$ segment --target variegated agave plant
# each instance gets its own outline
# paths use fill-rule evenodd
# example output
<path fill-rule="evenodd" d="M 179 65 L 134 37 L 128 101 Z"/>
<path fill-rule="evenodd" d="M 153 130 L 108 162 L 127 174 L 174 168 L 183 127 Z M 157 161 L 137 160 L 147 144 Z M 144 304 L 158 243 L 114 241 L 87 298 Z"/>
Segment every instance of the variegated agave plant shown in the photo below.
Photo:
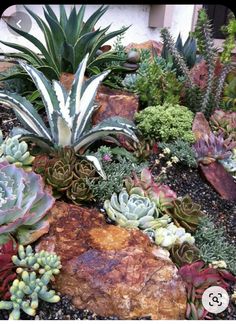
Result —
<path fill-rule="evenodd" d="M 13 134 L 23 134 L 22 139 L 34 142 L 48 150 L 52 147 L 62 147 L 69 146 L 74 147 L 76 152 L 83 148 L 85 149 L 94 142 L 99 139 L 109 136 L 109 138 L 114 140 L 114 136 L 118 134 L 123 134 L 138 142 L 138 140 L 134 132 L 135 128 L 134 124 L 125 119 L 117 117 L 106 119 L 94 127 L 90 128 L 91 117 L 96 107 L 94 100 L 99 83 L 108 75 L 109 71 L 104 72 L 87 80 L 83 80 L 89 55 L 88 53 L 79 66 L 75 75 L 75 78 L 70 92 L 68 94 L 60 82 L 54 80 L 52 83 L 44 76 L 44 74 L 33 67 L 21 61 L 19 63 L 29 75 L 32 79 L 41 95 L 46 111 L 50 128 L 49 130 L 40 116 L 29 101 L 19 95 L 0 90 L 0 103 L 13 109 L 16 115 L 26 129 L 17 128 Z M 100 175 L 105 177 L 98 160 L 92 156 L 87 156 L 87 159 L 93 162 Z"/>

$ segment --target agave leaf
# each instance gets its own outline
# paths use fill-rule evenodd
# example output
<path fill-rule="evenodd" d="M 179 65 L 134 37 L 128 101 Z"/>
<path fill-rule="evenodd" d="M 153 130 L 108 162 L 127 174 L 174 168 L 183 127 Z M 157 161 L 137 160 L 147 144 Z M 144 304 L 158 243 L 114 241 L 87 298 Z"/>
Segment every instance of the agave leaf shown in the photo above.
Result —
<path fill-rule="evenodd" d="M 21 79 L 26 78 L 27 80 L 28 76 L 23 70 L 23 72 L 19 72 L 12 74 L 8 76 L 6 76 L 0 77 L 0 81 L 6 81 L 8 80 L 20 78 Z"/>
<path fill-rule="evenodd" d="M 58 19 L 56 15 L 50 6 L 51 5 L 47 5 L 46 3 L 45 7 L 47 11 L 47 14 L 58 23 L 59 23 Z"/>
<path fill-rule="evenodd" d="M 77 15 L 75 5 L 71 11 L 66 27 L 65 31 L 66 39 L 69 44 L 73 44 L 76 42 L 78 35 L 78 25 L 79 23 L 77 19 Z"/>
<path fill-rule="evenodd" d="M 72 134 L 71 129 L 68 124 L 59 112 L 54 112 L 53 115 L 56 121 L 55 126 L 55 131 L 56 139 L 55 137 L 56 142 L 58 145 L 63 147 L 67 146 L 71 146 L 71 142 Z"/>
<path fill-rule="evenodd" d="M 99 175 L 105 180 L 107 179 L 107 177 L 104 170 L 103 169 L 101 164 L 99 160 L 94 156 L 90 155 L 86 155 L 85 157 L 88 161 L 92 162 Z"/>
<path fill-rule="evenodd" d="M 67 64 L 71 64 L 72 66 L 73 71 L 76 71 L 77 65 L 76 67 L 75 60 L 75 54 L 74 47 L 66 42 L 64 42 L 63 45 L 62 53 L 62 57 Z M 66 65 L 64 62 L 64 65 L 62 67 L 62 71 L 66 71 Z"/>
<path fill-rule="evenodd" d="M 18 117 L 25 127 L 35 132 L 38 136 L 45 137 L 49 140 L 51 140 L 51 136 L 47 128 L 39 114 L 37 113 L 29 101 L 22 97 L 16 94 L 10 93 L 6 91 L 4 92 L 0 91 L 0 102 L 13 109 L 17 117 Z"/>
<path fill-rule="evenodd" d="M 80 34 L 83 35 L 87 34 L 89 31 L 93 30 L 94 27 L 97 22 L 104 13 L 108 10 L 108 6 L 104 7 L 104 5 L 103 5 L 97 9 L 89 18 L 84 24 Z"/>
<path fill-rule="evenodd" d="M 112 61 L 119 61 L 123 62 L 127 60 L 126 59 L 120 58 L 116 55 L 111 52 L 106 52 L 100 55 L 92 61 L 90 63 L 88 66 L 88 68 L 93 65 L 99 64 L 100 65 L 102 63 Z"/>
<path fill-rule="evenodd" d="M 65 32 L 66 34 L 67 37 L 66 29 L 66 26 L 68 21 L 67 16 L 64 5 L 61 5 L 59 6 L 60 10 L 60 24 Z"/>

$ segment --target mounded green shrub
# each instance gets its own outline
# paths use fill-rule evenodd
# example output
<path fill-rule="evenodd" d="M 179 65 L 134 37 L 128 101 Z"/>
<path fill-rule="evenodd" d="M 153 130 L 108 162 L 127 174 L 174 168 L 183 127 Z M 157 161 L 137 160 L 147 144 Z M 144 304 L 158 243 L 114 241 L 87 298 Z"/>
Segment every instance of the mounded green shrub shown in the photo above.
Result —
<path fill-rule="evenodd" d="M 194 114 L 185 106 L 165 104 L 166 105 L 151 106 L 146 108 L 140 112 L 135 114 L 137 115 L 135 117 L 137 125 L 139 129 L 145 137 L 155 138 L 161 141 L 173 141 L 179 139 L 192 143 L 194 141 L 194 137 L 192 131 L 192 126 Z"/>

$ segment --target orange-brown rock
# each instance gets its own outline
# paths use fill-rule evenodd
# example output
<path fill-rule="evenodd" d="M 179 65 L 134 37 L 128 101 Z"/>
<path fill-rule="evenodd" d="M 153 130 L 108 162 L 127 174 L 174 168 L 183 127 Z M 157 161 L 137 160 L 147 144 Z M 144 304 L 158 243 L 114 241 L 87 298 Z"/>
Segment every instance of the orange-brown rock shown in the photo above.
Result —
<path fill-rule="evenodd" d="M 72 297 L 72 301 L 77 308 L 90 310 L 103 317 L 116 316 L 122 319 L 132 319 L 151 315 L 151 319 L 184 319 L 186 307 L 186 296 L 185 285 L 177 273 L 177 269 L 166 254 L 166 251 L 153 245 L 145 234 L 138 230 L 128 230 L 106 223 L 103 216 L 98 210 L 69 205 L 58 201 L 48 216 L 51 224 L 49 233 L 42 238 L 37 248 L 55 252 L 61 256 L 62 264 L 62 270 L 56 281 L 55 285 L 57 290 Z"/>
<path fill-rule="evenodd" d="M 208 165 L 204 165 L 200 164 L 200 169 L 202 173 L 207 180 L 211 185 L 224 199 L 236 201 L 236 184 L 231 174 L 229 174 L 219 162 L 214 162 Z"/>
<path fill-rule="evenodd" d="M 193 123 L 192 130 L 197 141 L 198 140 L 202 138 L 202 137 L 206 135 L 210 135 L 211 131 L 209 124 L 204 115 L 202 112 L 197 112 L 194 119 Z"/>
<path fill-rule="evenodd" d="M 60 81 L 67 91 L 69 92 L 71 88 L 72 84 L 74 80 L 74 74 L 70 73 L 63 72 L 60 77 Z"/>
<path fill-rule="evenodd" d="M 138 110 L 139 105 L 139 101 L 138 96 L 126 91 L 114 89 L 101 85 L 99 88 L 96 96 L 96 100 L 98 105 L 98 109 L 94 112 L 92 120 L 93 124 L 97 124 L 107 118 L 115 116 L 118 116 L 132 120 L 134 119 L 134 115 Z"/>
<path fill-rule="evenodd" d="M 148 41 L 141 43 L 131 43 L 126 46 L 125 49 L 126 52 L 130 51 L 133 47 L 134 48 L 140 51 L 143 49 L 154 50 L 157 54 L 159 57 L 161 54 L 161 53 L 163 45 L 161 42 L 157 42 L 153 40 L 148 40 Z M 152 55 L 152 52 L 151 53 Z"/>

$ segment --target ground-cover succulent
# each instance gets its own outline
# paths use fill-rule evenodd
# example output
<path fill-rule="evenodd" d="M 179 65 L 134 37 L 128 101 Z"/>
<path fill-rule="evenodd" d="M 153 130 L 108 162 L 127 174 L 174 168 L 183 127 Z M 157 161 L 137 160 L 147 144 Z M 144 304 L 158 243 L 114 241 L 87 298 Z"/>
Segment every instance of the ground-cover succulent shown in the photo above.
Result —
<path fill-rule="evenodd" d="M 184 265 L 186 264 L 190 264 L 200 259 L 200 252 L 198 248 L 194 245 L 187 242 L 185 242 L 181 244 L 175 244 L 175 245 L 171 247 L 170 254 L 172 260 L 179 268 Z"/>
<path fill-rule="evenodd" d="M 16 254 L 17 250 L 17 245 L 13 239 L 10 239 L 9 241 L 2 245 L 0 245 L 0 300 L 3 299 L 9 299 L 10 295 L 10 291 L 9 291 L 11 284 L 16 277 L 15 267 L 12 261 L 12 256 Z"/>
<path fill-rule="evenodd" d="M 171 207 L 167 209 L 167 214 L 169 214 L 173 220 L 176 226 L 180 227 L 180 226 L 185 228 L 188 232 L 193 233 L 196 231 L 198 225 L 201 218 L 206 215 L 201 211 L 201 206 L 198 204 L 193 202 L 190 196 L 186 194 L 183 198 L 179 197 L 172 201 L 172 205 Z"/>
<path fill-rule="evenodd" d="M 104 28 L 94 29 L 95 25 L 108 9 L 108 6 L 101 6 L 84 22 L 85 7 L 83 4 L 77 12 L 75 5 L 71 10 L 68 17 L 64 5 L 60 5 L 60 11 L 59 18 L 48 4 L 43 9 L 45 19 L 42 19 L 31 10 L 25 6 L 25 8 L 29 14 L 34 20 L 42 32 L 44 37 L 44 44 L 33 35 L 22 30 L 18 29 L 11 25 L 9 27 L 36 47 L 42 56 L 37 55 L 37 53 L 22 45 L 9 42 L 1 42 L 5 45 L 18 50 L 18 53 L 8 55 L 12 57 L 25 60 L 36 68 L 44 72 L 50 80 L 54 79 L 58 80 L 63 72 L 75 73 L 79 64 L 80 64 L 86 54 L 89 53 L 88 64 L 88 68 L 99 67 L 103 63 L 109 61 L 122 61 L 116 53 L 111 51 L 104 53 L 98 50 L 108 41 L 116 36 L 121 34 L 128 29 L 127 27 L 107 33 L 110 26 Z"/>
<path fill-rule="evenodd" d="M 153 106 L 148 107 L 143 110 L 135 115 L 135 119 L 137 123 L 137 127 L 146 138 L 151 136 L 157 140 L 168 142 L 179 139 L 192 143 L 194 139 L 192 131 L 193 114 L 187 107 L 178 105 L 166 104 L 162 106 L 161 105 Z"/>
<path fill-rule="evenodd" d="M 151 201 L 155 202 L 156 206 L 161 212 L 165 212 L 168 207 L 172 206 L 172 201 L 177 197 L 175 192 L 170 189 L 168 185 L 155 183 L 154 178 L 148 168 L 144 168 L 141 173 L 140 178 L 138 176 L 135 172 L 132 177 L 128 176 L 125 180 L 125 185 L 127 190 L 129 194 L 137 194 L 141 196 L 148 197 Z"/>
<path fill-rule="evenodd" d="M 224 160 L 230 157 L 232 154 L 231 150 L 235 148 L 236 144 L 231 138 L 224 139 L 223 135 L 221 134 L 217 136 L 212 133 L 209 134 L 211 135 L 206 135 L 200 139 L 196 141 L 193 147 L 197 161 L 202 163 L 203 164 L 209 164 L 215 161 L 220 160 Z"/>
<path fill-rule="evenodd" d="M 119 194 L 113 193 L 111 199 L 104 202 L 104 207 L 110 219 L 114 221 L 119 225 L 123 227 L 130 228 L 138 228 L 145 229 L 150 227 L 148 222 L 154 221 L 159 215 L 158 211 L 155 205 L 155 203 L 150 201 L 149 198 L 135 194 L 129 195 L 124 188 Z"/>
<path fill-rule="evenodd" d="M 21 244 L 18 249 L 18 256 L 14 255 L 12 258 L 13 264 L 17 267 L 16 271 L 18 278 L 14 280 L 13 284 L 11 285 L 10 292 L 11 293 L 10 300 L 6 300 L 0 301 L 0 309 L 12 310 L 9 316 L 9 319 L 16 320 L 20 319 L 20 313 L 22 309 L 27 314 L 34 317 L 39 303 L 39 299 L 52 303 L 59 302 L 60 298 L 54 290 L 49 290 L 47 287 L 50 281 L 54 279 L 54 275 L 58 275 L 62 266 L 61 265 L 60 258 L 55 253 L 51 253 L 44 251 L 40 251 L 36 253 L 33 253 L 32 247 L 28 245 L 25 249 Z"/>
<path fill-rule="evenodd" d="M 211 125 L 214 131 L 218 134 L 223 134 L 225 138 L 230 137 L 234 140 L 236 141 L 236 112 L 226 112 L 222 110 L 215 110 L 213 114 L 211 115 L 210 120 Z"/>
<path fill-rule="evenodd" d="M 46 232 L 48 231 L 49 224 L 43 218 L 47 212 L 52 206 L 54 204 L 54 200 L 51 194 L 44 187 L 44 183 L 40 175 L 38 175 L 33 172 L 26 172 L 21 168 L 19 168 L 6 162 L 1 162 L 0 167 L 0 242 L 3 243 L 9 239 L 10 233 L 17 237 L 19 243 L 25 244 L 33 242 Z"/>
<path fill-rule="evenodd" d="M 21 167 L 27 171 L 31 171 L 32 169 L 32 163 L 34 159 L 34 155 L 33 157 L 28 150 L 28 144 L 24 141 L 19 141 L 19 136 L 9 137 L 4 140 L 1 141 L 2 136 L 2 132 L 0 129 L 0 161 L 7 161 L 12 164 L 13 164 L 18 167 Z"/>
<path fill-rule="evenodd" d="M 86 148 L 96 141 L 107 136 L 113 139 L 112 136 L 119 134 L 123 134 L 138 142 L 138 140 L 134 132 L 135 126 L 127 120 L 119 117 L 106 119 L 97 125 L 91 128 L 90 121 L 92 114 L 97 106 L 95 105 L 94 101 L 98 85 L 109 72 L 109 70 L 95 77 L 89 79 L 85 81 L 84 75 L 88 58 L 88 54 L 78 67 L 70 93 L 68 93 L 60 82 L 55 81 L 51 84 L 42 73 L 33 67 L 22 62 L 20 64 L 33 80 L 40 93 L 46 109 L 47 116 L 49 123 L 50 131 L 46 126 L 39 114 L 35 110 L 29 101 L 16 94 L 11 94 L 5 91 L 0 91 L 0 103 L 13 109 L 17 117 L 26 129 L 15 129 L 15 135 L 19 134 L 23 135 L 22 140 L 35 142 L 45 150 L 47 149 L 50 151 L 55 148 L 70 146 L 74 148 L 76 152 Z M 102 170 L 99 161 L 94 157 L 87 157 L 87 159 L 93 161 L 99 173 L 105 178 L 104 172 Z"/>
<path fill-rule="evenodd" d="M 203 261 L 198 261 L 191 264 L 187 264 L 181 267 L 178 272 L 187 285 L 187 303 L 186 318 L 189 319 L 199 320 L 207 318 L 208 311 L 204 309 L 203 305 L 201 300 L 203 292 L 208 288 L 212 286 L 219 286 L 227 290 L 229 287 L 229 282 L 236 282 L 236 278 L 232 274 L 225 270 L 211 268 L 206 265 Z"/>

